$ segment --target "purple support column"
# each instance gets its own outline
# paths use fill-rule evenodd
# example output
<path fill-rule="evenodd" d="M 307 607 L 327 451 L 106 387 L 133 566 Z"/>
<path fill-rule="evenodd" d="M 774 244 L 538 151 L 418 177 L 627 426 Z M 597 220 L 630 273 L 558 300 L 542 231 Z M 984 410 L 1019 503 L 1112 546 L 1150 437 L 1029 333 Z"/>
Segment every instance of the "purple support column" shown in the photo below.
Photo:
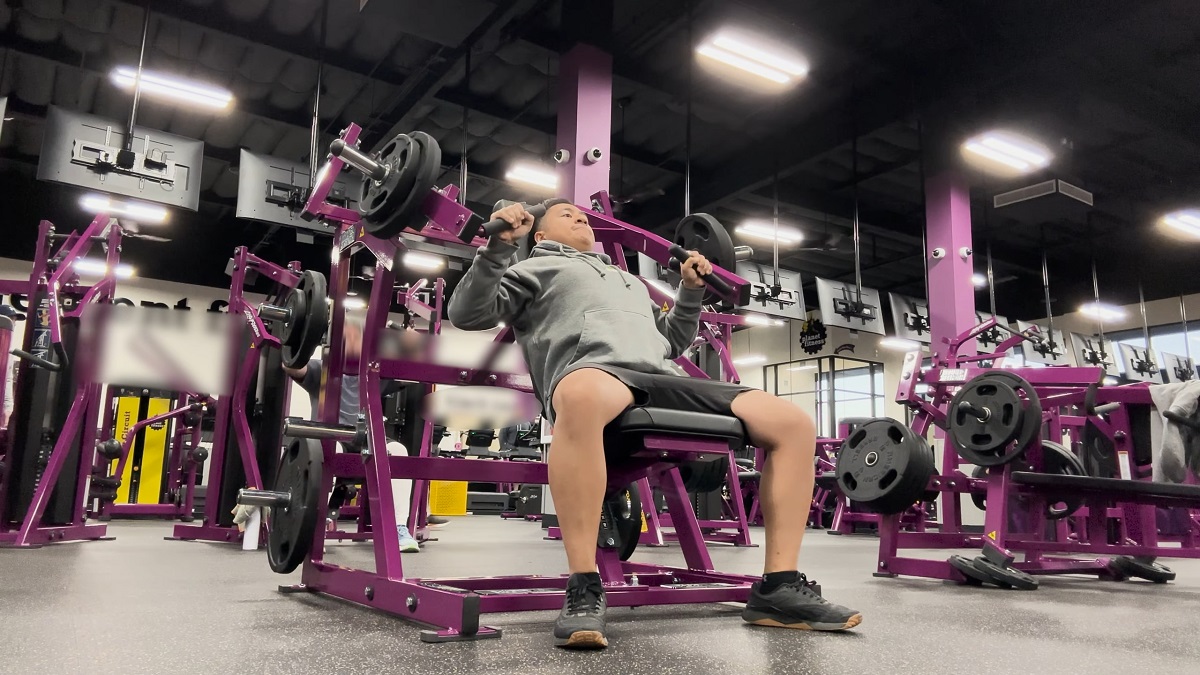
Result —
<path fill-rule="evenodd" d="M 975 290 L 971 280 L 973 272 L 973 256 L 969 254 L 964 258 L 961 250 L 972 248 L 971 218 L 969 184 L 961 173 L 950 170 L 927 179 L 925 184 L 927 232 L 928 279 L 932 350 L 938 356 L 946 355 L 948 341 L 971 328 L 976 323 L 975 310 Z M 973 341 L 959 350 L 962 355 L 973 355 L 976 349 Z M 945 255 L 935 260 L 933 252 L 940 248 Z"/>
<path fill-rule="evenodd" d="M 610 148 L 612 107 L 612 57 L 598 48 L 585 44 L 578 44 L 561 57 L 558 83 L 559 97 L 557 138 L 558 148 L 570 151 L 570 160 L 559 166 L 559 195 L 572 200 L 574 204 L 588 205 L 592 194 L 609 189 Z M 586 155 L 593 147 L 601 151 L 601 157 L 593 162 Z"/>

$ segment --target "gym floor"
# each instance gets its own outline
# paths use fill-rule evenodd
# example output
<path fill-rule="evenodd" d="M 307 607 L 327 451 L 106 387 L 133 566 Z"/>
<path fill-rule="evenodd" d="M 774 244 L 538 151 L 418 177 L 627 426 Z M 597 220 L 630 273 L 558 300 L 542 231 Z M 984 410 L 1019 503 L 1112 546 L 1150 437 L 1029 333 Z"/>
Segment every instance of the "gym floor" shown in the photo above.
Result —
<path fill-rule="evenodd" d="M 1041 578 L 1041 589 L 1031 592 L 965 587 L 930 580 L 873 578 L 870 573 L 878 541 L 871 537 L 834 537 L 810 531 L 802 560 L 803 570 L 822 584 L 826 597 L 864 611 L 864 624 L 846 634 L 823 634 L 744 626 L 732 604 L 609 610 L 610 648 L 600 653 L 569 652 L 552 647 L 552 612 L 488 615 L 484 622 L 504 629 L 502 639 L 439 645 L 421 644 L 417 627 L 381 613 L 320 596 L 278 594 L 275 586 L 300 578 L 272 574 L 262 553 L 244 553 L 227 545 L 163 541 L 171 526 L 164 522 L 111 522 L 116 541 L 63 544 L 36 550 L 0 550 L 0 673 L 429 673 L 730 673 L 737 675 L 756 673 L 1052 673 L 1059 674 L 1196 673 L 1200 657 L 1195 621 L 1200 595 L 1200 561 L 1166 561 L 1180 577 L 1168 586 L 1136 581 L 1117 583 L 1079 577 Z M 559 573 L 564 559 L 560 543 L 542 540 L 539 524 L 487 516 L 455 517 L 420 554 L 405 557 L 407 573 L 417 576 Z M 761 565 L 761 549 L 712 548 L 714 563 L 721 570 L 756 573 Z M 330 544 L 327 560 L 370 567 L 372 558 L 368 544 Z M 642 548 L 635 559 L 677 561 L 678 550 Z"/>

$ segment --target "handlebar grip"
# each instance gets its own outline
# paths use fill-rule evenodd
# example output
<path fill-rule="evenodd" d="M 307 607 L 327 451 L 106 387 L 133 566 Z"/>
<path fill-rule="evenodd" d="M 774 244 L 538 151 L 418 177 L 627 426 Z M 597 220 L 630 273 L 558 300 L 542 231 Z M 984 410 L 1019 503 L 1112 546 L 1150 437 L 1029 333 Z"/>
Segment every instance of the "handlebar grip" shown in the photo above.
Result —
<path fill-rule="evenodd" d="M 510 222 L 497 218 L 482 225 L 481 231 L 484 236 L 494 236 L 513 228 Z M 534 205 L 525 210 L 536 219 L 545 214 L 546 208 L 541 205 Z"/>
<path fill-rule="evenodd" d="M 58 372 L 62 370 L 61 364 L 55 363 L 19 349 L 12 349 L 9 353 L 23 360 L 28 361 L 34 366 L 53 372 Z"/>
<path fill-rule="evenodd" d="M 709 286 L 722 295 L 732 295 L 733 291 L 732 287 L 722 279 L 712 274 L 701 275 L 701 279 Z M 669 252 L 672 256 L 680 265 L 688 260 L 690 255 L 687 251 L 677 244 L 670 246 Z"/>

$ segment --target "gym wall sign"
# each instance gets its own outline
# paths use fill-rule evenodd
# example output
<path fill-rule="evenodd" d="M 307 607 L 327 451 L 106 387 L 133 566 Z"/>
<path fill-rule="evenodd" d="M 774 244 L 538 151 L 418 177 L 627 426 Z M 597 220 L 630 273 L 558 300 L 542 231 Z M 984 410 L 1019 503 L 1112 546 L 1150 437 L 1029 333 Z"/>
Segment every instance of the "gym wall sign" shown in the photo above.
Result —
<path fill-rule="evenodd" d="M 811 355 L 819 354 L 824 348 L 828 337 L 826 328 L 821 320 L 817 319 L 813 319 L 804 322 L 800 336 L 800 343 L 804 352 Z"/>
<path fill-rule="evenodd" d="M 128 298 L 118 297 L 114 299 L 113 304 L 131 307 L 140 306 L 146 308 L 172 309 L 186 311 L 193 310 L 189 305 L 189 298 L 185 297 L 180 299 L 172 305 L 164 303 L 144 300 L 137 303 Z M 26 294 L 13 294 L 8 297 L 0 296 L 8 304 L 21 313 L 26 313 L 28 309 L 28 300 Z M 227 313 L 228 300 L 218 299 L 210 302 L 205 312 Z"/>

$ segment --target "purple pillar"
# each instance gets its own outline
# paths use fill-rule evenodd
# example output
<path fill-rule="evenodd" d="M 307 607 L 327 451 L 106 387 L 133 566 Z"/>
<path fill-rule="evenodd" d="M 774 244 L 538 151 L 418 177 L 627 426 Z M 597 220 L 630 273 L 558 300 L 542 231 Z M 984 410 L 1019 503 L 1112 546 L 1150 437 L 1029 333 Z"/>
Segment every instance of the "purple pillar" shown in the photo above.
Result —
<path fill-rule="evenodd" d="M 612 59 L 610 55 L 591 45 L 578 44 L 561 57 L 558 83 L 559 95 L 557 141 L 559 149 L 566 149 L 570 154 L 570 160 L 559 165 L 559 185 L 558 194 L 580 205 L 589 205 L 591 195 L 609 188 L 612 91 Z M 587 156 L 593 148 L 600 150 L 600 158 L 594 161 Z"/>
<path fill-rule="evenodd" d="M 925 186 L 927 232 L 928 280 L 931 332 L 931 349 L 938 357 L 946 354 L 948 341 L 975 325 L 975 293 L 971 278 L 973 273 L 971 218 L 969 185 L 965 177 L 957 171 L 950 170 L 927 178 Z M 959 354 L 971 355 L 975 353 L 974 340 L 960 348 Z M 942 255 L 935 257 L 939 249 Z"/>

